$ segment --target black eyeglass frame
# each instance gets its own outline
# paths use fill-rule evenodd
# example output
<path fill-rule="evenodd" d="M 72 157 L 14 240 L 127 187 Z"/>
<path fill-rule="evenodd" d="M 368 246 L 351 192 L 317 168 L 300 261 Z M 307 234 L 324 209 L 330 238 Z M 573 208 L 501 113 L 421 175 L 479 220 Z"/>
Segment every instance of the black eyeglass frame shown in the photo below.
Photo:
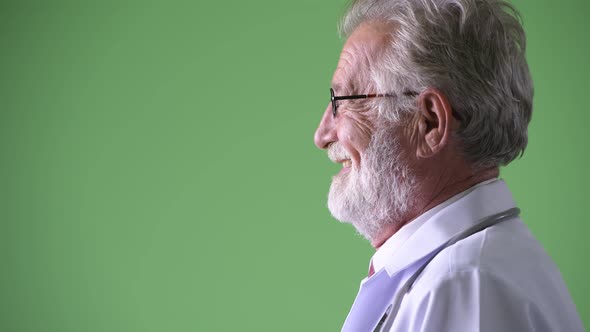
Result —
<path fill-rule="evenodd" d="M 380 97 L 395 97 L 395 94 L 366 94 L 352 95 L 336 96 L 333 88 L 330 88 L 331 100 L 333 111 L 333 116 L 335 119 L 337 112 L 338 106 L 337 101 L 342 100 L 347 100 L 362 99 Z M 405 96 L 416 96 L 417 93 L 410 91 L 406 91 L 402 93 Z"/>

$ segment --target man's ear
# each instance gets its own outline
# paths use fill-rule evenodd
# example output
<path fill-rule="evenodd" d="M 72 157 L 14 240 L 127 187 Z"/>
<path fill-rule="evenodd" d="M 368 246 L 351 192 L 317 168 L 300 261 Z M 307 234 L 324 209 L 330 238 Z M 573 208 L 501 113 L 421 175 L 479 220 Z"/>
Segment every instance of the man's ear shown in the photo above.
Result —
<path fill-rule="evenodd" d="M 416 142 L 416 156 L 419 158 L 428 158 L 435 155 L 444 148 L 447 143 L 449 135 L 451 134 L 451 126 L 453 121 L 452 110 L 451 106 L 446 97 L 440 90 L 433 88 L 428 88 L 421 93 L 418 98 L 418 105 L 417 120 L 414 130 Z"/>

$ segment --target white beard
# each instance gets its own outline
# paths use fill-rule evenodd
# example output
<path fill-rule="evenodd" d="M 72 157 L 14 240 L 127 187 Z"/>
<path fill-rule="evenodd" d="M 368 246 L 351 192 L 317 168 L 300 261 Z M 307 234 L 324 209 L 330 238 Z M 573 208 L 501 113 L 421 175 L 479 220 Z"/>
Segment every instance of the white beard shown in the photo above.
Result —
<path fill-rule="evenodd" d="M 363 237 L 371 241 L 377 238 L 387 226 L 396 223 L 409 209 L 409 198 L 415 183 L 415 177 L 408 166 L 399 141 L 395 136 L 395 131 L 400 129 L 391 127 L 386 129 L 378 129 L 373 136 L 366 150 L 362 153 L 360 169 L 351 168 L 349 172 L 338 175 L 333 178 L 328 198 L 328 207 L 333 217 L 342 222 L 351 223 Z M 330 146 L 328 153 L 333 160 L 345 157 L 346 153 L 341 144 L 336 142 Z"/>

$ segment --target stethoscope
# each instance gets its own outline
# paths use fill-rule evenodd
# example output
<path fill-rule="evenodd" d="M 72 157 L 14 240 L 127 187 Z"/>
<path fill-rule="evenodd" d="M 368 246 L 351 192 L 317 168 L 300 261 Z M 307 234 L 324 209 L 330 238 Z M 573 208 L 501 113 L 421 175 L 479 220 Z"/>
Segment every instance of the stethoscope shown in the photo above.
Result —
<path fill-rule="evenodd" d="M 411 289 L 414 283 L 428 265 L 440 252 L 458 242 L 470 236 L 502 222 L 518 216 L 520 213 L 520 209 L 515 207 L 481 219 L 478 223 L 457 235 L 452 238 L 439 248 L 433 252 L 430 258 L 423 263 L 411 276 L 396 293 L 393 301 L 374 330 L 374 332 L 389 331 L 399 310 L 403 298 Z"/>

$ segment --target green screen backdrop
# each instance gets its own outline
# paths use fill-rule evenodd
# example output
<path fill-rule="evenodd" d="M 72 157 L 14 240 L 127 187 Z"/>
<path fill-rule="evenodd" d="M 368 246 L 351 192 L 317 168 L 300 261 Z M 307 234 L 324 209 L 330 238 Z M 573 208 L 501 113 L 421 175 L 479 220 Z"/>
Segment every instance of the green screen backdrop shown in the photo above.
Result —
<path fill-rule="evenodd" d="M 372 249 L 350 226 L 333 221 L 325 205 L 330 179 L 338 170 L 313 143 L 312 136 L 328 100 L 328 88 L 342 44 L 335 26 L 345 7 L 346 0 L 313 1 L 43 1 L 0 2 L 0 183 L 0 332 L 181 331 L 338 331 L 364 277 Z M 523 158 L 501 171 L 522 210 L 525 221 L 558 265 L 586 326 L 590 326 L 590 291 L 588 199 L 589 89 L 588 1 L 519 0 L 514 2 L 523 15 L 528 38 L 528 58 L 536 88 L 534 117 L 530 127 L 530 144 Z"/>

